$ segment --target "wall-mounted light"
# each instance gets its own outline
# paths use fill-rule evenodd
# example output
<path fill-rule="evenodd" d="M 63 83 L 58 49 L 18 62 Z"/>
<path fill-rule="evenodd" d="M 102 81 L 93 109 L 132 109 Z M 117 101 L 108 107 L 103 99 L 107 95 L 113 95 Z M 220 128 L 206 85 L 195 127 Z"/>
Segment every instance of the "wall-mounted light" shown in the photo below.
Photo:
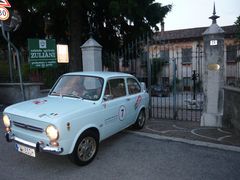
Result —
<path fill-rule="evenodd" d="M 57 59 L 58 63 L 69 63 L 69 56 L 68 49 L 68 45 L 58 44 L 57 45 Z"/>
<path fill-rule="evenodd" d="M 212 71 L 218 71 L 220 69 L 220 65 L 218 64 L 208 64 L 208 69 Z"/>

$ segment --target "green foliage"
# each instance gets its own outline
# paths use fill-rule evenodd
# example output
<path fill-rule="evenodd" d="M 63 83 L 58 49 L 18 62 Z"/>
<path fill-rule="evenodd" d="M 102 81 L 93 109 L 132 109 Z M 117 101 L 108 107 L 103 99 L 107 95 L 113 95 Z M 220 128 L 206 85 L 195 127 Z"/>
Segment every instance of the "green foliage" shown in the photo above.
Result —
<path fill-rule="evenodd" d="M 196 82 L 196 88 L 197 92 L 203 92 L 203 88 L 202 81 L 200 80 Z"/>
<path fill-rule="evenodd" d="M 24 82 L 28 82 L 29 81 L 30 69 L 29 65 L 30 64 L 26 63 L 22 65 L 22 77 Z"/>
<path fill-rule="evenodd" d="M 90 31 L 89 18 L 93 27 L 92 28 L 96 37 L 105 48 L 118 49 L 120 40 L 123 40 L 126 44 L 143 33 L 152 29 L 158 30 L 157 24 L 161 22 L 166 15 L 171 9 L 171 5 L 163 6 L 159 3 L 155 3 L 154 0 L 84 0 L 80 1 L 74 0 L 69 1 L 65 0 L 53 0 L 49 1 L 45 0 L 25 0 L 21 1 L 11 1 L 13 8 L 20 11 L 23 21 L 22 27 L 19 32 L 16 32 L 19 36 L 14 37 L 23 42 L 30 37 L 44 37 L 44 15 L 50 12 L 53 25 L 53 36 L 59 40 L 63 40 L 68 41 L 71 35 L 71 18 L 73 18 L 70 13 L 82 11 L 79 13 L 75 13 L 82 22 L 77 23 L 81 30 L 79 36 L 83 35 L 83 39 L 87 39 L 89 31 Z"/>
<path fill-rule="evenodd" d="M 171 5 L 163 6 L 162 8 L 161 4 L 157 3 L 155 3 L 151 4 L 147 9 L 147 13 L 146 16 L 149 21 L 150 26 L 155 28 L 155 30 L 159 30 L 158 26 L 155 25 L 163 21 L 163 19 L 167 13 L 171 10 Z"/>
<path fill-rule="evenodd" d="M 27 38 L 45 38 L 49 32 L 58 43 L 66 43 L 70 45 L 69 49 L 70 53 L 70 68 L 73 70 L 81 70 L 81 54 L 79 48 L 89 37 L 90 30 L 92 30 L 94 34 L 94 38 L 109 52 L 114 51 L 127 44 L 144 33 L 155 30 L 159 30 L 157 24 L 161 22 L 166 15 L 171 9 L 171 5 L 163 6 L 153 0 L 73 0 L 23 0 L 19 1 L 15 0 L 9 0 L 12 6 L 11 9 L 15 9 L 19 11 L 22 17 L 22 24 L 19 30 L 15 32 L 11 35 L 13 41 L 19 48 L 20 46 L 27 47 Z M 46 22 L 46 14 L 49 13 L 51 18 L 50 22 Z"/>
<path fill-rule="evenodd" d="M 9 72 L 8 74 L 9 68 L 9 67 L 7 63 L 2 61 L 0 61 L 0 79 L 3 83 L 3 81 L 7 81 L 8 80 Z"/>
<path fill-rule="evenodd" d="M 44 88 L 51 88 L 54 84 L 60 75 L 61 75 L 67 72 L 64 70 L 66 69 L 65 65 L 58 65 L 57 68 L 53 68 L 37 69 L 30 69 L 30 65 L 28 63 L 24 63 L 22 66 L 22 73 L 23 81 L 26 82 L 40 82 L 44 83 Z M 16 77 L 17 77 L 16 81 L 18 81 L 19 80 L 17 71 L 14 71 Z"/>
<path fill-rule="evenodd" d="M 57 80 L 62 74 L 66 73 L 67 65 L 65 64 L 58 64 L 57 68 L 49 68 L 38 70 L 38 73 L 42 74 L 41 75 L 41 79 L 42 77 L 41 82 L 45 83 L 44 84 L 45 88 L 51 88 Z"/>
<path fill-rule="evenodd" d="M 237 25 L 237 30 L 236 37 L 239 41 L 240 39 L 240 16 L 238 16 L 236 21 L 235 22 L 236 27 Z"/>
<path fill-rule="evenodd" d="M 111 1 L 109 5 L 109 9 L 111 14 L 114 16 L 118 16 L 120 11 L 120 6 L 119 2 L 115 1 Z"/>
<path fill-rule="evenodd" d="M 152 72 L 152 84 L 157 84 L 158 78 L 157 78 L 160 72 L 161 73 L 163 69 L 163 67 L 166 63 L 167 64 L 165 60 L 160 58 L 153 58 L 152 61 L 152 68 L 151 66 Z"/>
<path fill-rule="evenodd" d="M 46 88 L 51 88 L 56 81 L 57 80 L 56 73 L 55 74 L 53 69 L 44 69 L 42 73 L 43 73 L 43 81 Z"/>

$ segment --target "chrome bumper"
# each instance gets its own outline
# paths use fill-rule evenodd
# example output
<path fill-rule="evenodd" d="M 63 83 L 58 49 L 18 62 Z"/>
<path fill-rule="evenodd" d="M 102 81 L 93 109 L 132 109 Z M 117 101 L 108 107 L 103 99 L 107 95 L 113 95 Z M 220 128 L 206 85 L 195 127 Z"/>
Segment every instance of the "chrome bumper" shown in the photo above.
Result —
<path fill-rule="evenodd" d="M 11 142 L 14 141 L 19 143 L 30 147 L 35 148 L 36 152 L 46 152 L 55 154 L 59 154 L 63 152 L 63 148 L 59 147 L 52 147 L 43 143 L 44 142 L 37 142 L 36 144 L 25 140 L 17 137 L 13 134 L 10 132 L 9 132 L 5 134 L 5 137 L 7 142 Z"/>

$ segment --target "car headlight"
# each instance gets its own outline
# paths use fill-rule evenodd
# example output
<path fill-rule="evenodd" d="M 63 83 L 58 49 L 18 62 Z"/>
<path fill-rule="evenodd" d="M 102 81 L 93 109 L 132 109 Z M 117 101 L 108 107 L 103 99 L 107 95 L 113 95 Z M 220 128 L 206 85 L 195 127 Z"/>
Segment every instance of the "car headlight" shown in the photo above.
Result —
<path fill-rule="evenodd" d="M 59 133 L 58 129 L 54 126 L 53 125 L 49 125 L 46 129 L 46 131 L 45 129 L 46 134 L 50 140 L 50 141 L 54 141 L 58 139 L 59 137 Z"/>
<path fill-rule="evenodd" d="M 3 115 L 3 122 L 6 128 L 9 128 L 11 126 L 11 122 L 8 116 L 7 115 Z"/>

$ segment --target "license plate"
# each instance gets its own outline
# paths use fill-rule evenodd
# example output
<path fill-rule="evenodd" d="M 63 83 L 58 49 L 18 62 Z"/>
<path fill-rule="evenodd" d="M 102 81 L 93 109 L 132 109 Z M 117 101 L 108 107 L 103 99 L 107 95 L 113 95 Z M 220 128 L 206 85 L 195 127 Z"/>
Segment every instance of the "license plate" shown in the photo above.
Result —
<path fill-rule="evenodd" d="M 17 151 L 18 151 L 24 154 L 28 155 L 32 157 L 36 157 L 35 149 L 24 146 L 25 145 L 16 144 L 16 147 Z"/>

